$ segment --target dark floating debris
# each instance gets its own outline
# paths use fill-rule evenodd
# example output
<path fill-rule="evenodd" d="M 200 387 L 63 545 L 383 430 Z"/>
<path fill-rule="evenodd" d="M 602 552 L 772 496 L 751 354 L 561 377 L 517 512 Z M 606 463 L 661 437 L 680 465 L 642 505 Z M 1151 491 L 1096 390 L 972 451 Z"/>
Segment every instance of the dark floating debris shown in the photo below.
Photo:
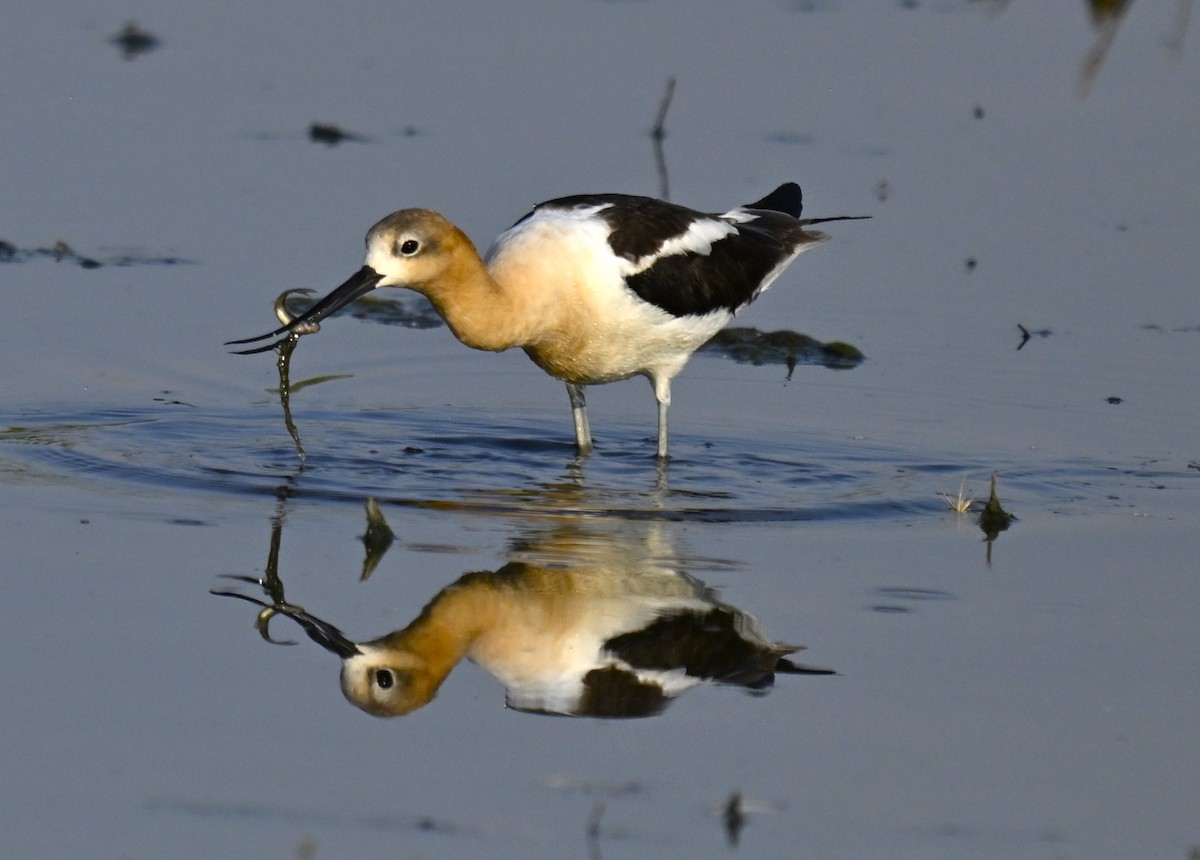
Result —
<path fill-rule="evenodd" d="M 976 268 L 978 264 L 977 258 L 973 256 L 966 257 L 965 266 L 967 272 L 973 272 Z"/>
<path fill-rule="evenodd" d="M 1123 403 L 1123 398 L 1116 396 L 1110 396 L 1105 398 L 1106 402 L 1111 405 L 1117 405 Z"/>
<path fill-rule="evenodd" d="M 310 140 L 332 147 L 344 142 L 354 142 L 365 143 L 369 141 L 367 137 L 351 132 L 345 131 L 335 124 L 315 122 L 309 125 L 308 134 Z"/>
<path fill-rule="evenodd" d="M 1169 328 L 1165 326 L 1157 323 L 1147 323 L 1144 325 L 1140 326 L 1142 331 L 1151 331 L 1159 333 L 1159 335 L 1169 335 L 1169 333 L 1185 332 L 1194 333 L 1200 333 L 1200 324 L 1196 325 L 1177 325 Z"/>
<path fill-rule="evenodd" d="M 858 366 L 865 358 L 862 352 L 852 345 L 840 342 L 825 343 L 809 336 L 788 330 L 762 332 L 752 327 L 732 327 L 721 331 L 702 347 L 701 351 L 719 353 L 738 362 L 760 366 L 766 364 L 782 364 L 788 368 L 788 379 L 797 364 L 816 364 L 832 369 L 848 369 Z"/>
<path fill-rule="evenodd" d="M 367 524 L 366 531 L 360 538 L 365 545 L 366 553 L 360 578 L 361 582 L 367 580 L 374 571 L 383 556 L 393 543 L 395 536 L 374 498 L 370 497 L 365 502 Z"/>
<path fill-rule="evenodd" d="M 160 392 L 161 396 L 157 396 L 151 399 L 156 402 L 171 406 L 183 406 L 191 408 L 197 408 L 195 404 L 180 400 L 171 397 L 172 391 L 164 389 Z"/>
<path fill-rule="evenodd" d="M 1049 336 L 1053 333 L 1051 329 L 1032 330 L 1028 329 L 1018 322 L 1017 326 L 1021 333 L 1022 337 L 1016 349 L 1021 350 L 1029 340 L 1035 336 L 1044 338 Z"/>
<path fill-rule="evenodd" d="M 733 847 L 738 844 L 741 832 L 745 825 L 746 819 L 741 793 L 735 790 L 729 797 L 723 806 L 721 816 L 728 844 Z"/>
<path fill-rule="evenodd" d="M 945 590 L 905 586 L 882 586 L 875 589 L 876 593 L 887 598 L 905 601 L 949 601 L 957 598 L 953 593 Z"/>
<path fill-rule="evenodd" d="M 152 34 L 142 29 L 135 22 L 128 22 L 122 30 L 108 40 L 120 48 L 123 59 L 130 61 L 159 47 L 161 41 Z"/>
<path fill-rule="evenodd" d="M 882 179 L 876 184 L 875 191 L 875 196 L 881 203 L 886 201 L 890 195 L 890 186 L 887 179 Z"/>
<path fill-rule="evenodd" d="M 50 259 L 56 262 L 67 262 L 86 269 L 93 269 L 109 266 L 119 267 L 145 265 L 191 265 L 194 261 L 178 257 L 157 257 L 128 252 L 103 258 L 90 257 L 77 252 L 65 242 L 60 240 L 48 247 L 21 248 L 5 240 L 0 240 L 0 263 L 21 263 L 39 259 Z"/>
<path fill-rule="evenodd" d="M 979 524 L 990 544 L 1002 531 L 1007 530 L 1016 517 L 1002 507 L 997 495 L 996 486 L 996 474 L 991 475 L 990 493 L 989 498 L 980 515 Z"/>
<path fill-rule="evenodd" d="M 381 138 L 347 130 L 336 124 L 323 122 L 312 122 L 298 135 L 294 132 L 285 133 L 272 131 L 243 131 L 242 136 L 252 140 L 268 142 L 286 141 L 291 142 L 302 139 L 332 148 L 342 143 L 374 144 Z M 415 125 L 409 124 L 386 132 L 381 137 L 387 138 L 394 137 L 414 138 L 425 133 Z"/>
<path fill-rule="evenodd" d="M 991 477 L 991 481 L 989 498 L 979 516 L 979 526 L 984 533 L 986 545 L 986 565 L 991 568 L 994 542 L 1001 532 L 1007 530 L 1016 517 L 1001 506 L 996 489 L 996 476 L 994 472 Z"/>

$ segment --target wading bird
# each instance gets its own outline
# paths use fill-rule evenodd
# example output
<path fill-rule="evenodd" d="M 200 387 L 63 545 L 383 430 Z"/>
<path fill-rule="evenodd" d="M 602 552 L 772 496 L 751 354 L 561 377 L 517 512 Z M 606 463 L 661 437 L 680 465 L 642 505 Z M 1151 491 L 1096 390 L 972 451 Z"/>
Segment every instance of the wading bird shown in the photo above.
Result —
<path fill-rule="evenodd" d="M 653 198 L 619 194 L 579 195 L 543 202 L 501 234 L 483 258 L 461 230 L 436 211 L 408 208 L 387 216 L 367 232 L 365 265 L 340 286 L 295 319 L 267 334 L 228 343 L 245 344 L 276 337 L 281 340 L 238 352 L 245 354 L 268 351 L 296 334 L 315 332 L 319 321 L 377 287 L 403 287 L 423 294 L 461 342 L 479 350 L 500 351 L 519 346 L 543 371 L 567 384 L 579 453 L 592 448 L 583 387 L 643 375 L 651 381 L 658 406 L 657 455 L 667 458 L 670 384 L 694 352 L 762 293 L 800 253 L 829 238 L 809 225 L 861 216 L 801 219 L 802 189 L 788 182 L 758 201 L 718 214 L 707 214 Z"/>

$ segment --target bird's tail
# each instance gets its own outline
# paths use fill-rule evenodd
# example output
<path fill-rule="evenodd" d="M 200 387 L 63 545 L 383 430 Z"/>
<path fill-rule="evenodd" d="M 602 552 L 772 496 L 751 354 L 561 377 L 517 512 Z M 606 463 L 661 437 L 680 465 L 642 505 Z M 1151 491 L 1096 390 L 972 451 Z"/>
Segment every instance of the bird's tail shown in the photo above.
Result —
<path fill-rule="evenodd" d="M 836 670 L 820 667 L 811 666 L 794 662 L 786 657 L 780 657 L 775 667 L 775 671 L 780 673 L 787 674 L 828 675 L 834 674 L 838 674 Z"/>
<path fill-rule="evenodd" d="M 863 220 L 872 218 L 872 216 L 835 216 L 828 217 L 805 219 L 800 219 L 801 224 L 806 226 L 816 224 L 835 221 L 854 220 Z"/>

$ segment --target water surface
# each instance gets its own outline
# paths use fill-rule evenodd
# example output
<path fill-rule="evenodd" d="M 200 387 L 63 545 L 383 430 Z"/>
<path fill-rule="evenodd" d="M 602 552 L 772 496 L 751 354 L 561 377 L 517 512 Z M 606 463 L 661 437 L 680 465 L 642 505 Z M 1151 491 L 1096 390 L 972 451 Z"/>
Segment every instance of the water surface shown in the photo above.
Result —
<path fill-rule="evenodd" d="M 1200 318 L 1195 300 L 1200 68 L 1172 8 L 1130 3 L 1083 98 L 1084 64 L 1102 38 L 1081 5 L 942 3 L 699 5 L 590 2 L 412 9 L 367 2 L 282 16 L 264 5 L 10 10 L 3 32 L 6 200 L 0 215 L 5 312 L 0 317 L 0 532 L 7 555 L 0 613 L 5 856 L 325 856 L 342 855 L 727 857 L 729 799 L 739 796 L 738 851 L 759 857 L 1183 857 L 1200 842 L 1197 662 Z M 811 215 L 872 214 L 872 221 L 829 225 L 834 241 L 803 257 L 738 323 L 856 345 L 867 361 L 845 370 L 697 357 L 673 385 L 671 464 L 653 461 L 654 399 L 640 379 L 589 391 L 596 455 L 576 460 L 565 393 L 519 354 L 472 354 L 439 328 L 412 330 L 370 319 L 333 319 L 295 353 L 291 409 L 308 457 L 301 461 L 283 423 L 271 358 L 228 356 L 221 342 L 269 327 L 273 297 L 286 288 L 330 289 L 361 264 L 363 232 L 386 212 L 412 204 L 440 208 L 483 246 L 538 199 L 589 191 L 659 192 L 649 134 L 668 77 L 677 79 L 663 146 L 673 200 L 718 211 L 796 179 Z M 277 648 L 258 637 L 253 606 L 209 595 L 228 575 L 259 576 L 274 563 L 292 600 L 360 639 L 405 625 L 448 582 L 519 560 L 570 564 L 599 547 L 687 573 L 837 677 L 782 676 L 765 697 L 718 685 L 691 690 L 649 720 L 558 719 L 505 710 L 502 685 L 476 666 L 458 666 L 429 706 L 398 720 L 372 720 L 339 693 L 337 660 L 309 641 Z M 1013 523 L 991 539 L 942 495 L 986 498 L 991 475 Z M 396 539 L 363 582 L 365 499 L 377 499 Z M 133 17 L 159 44 L 129 60 L 110 40 Z M 308 139 L 312 122 L 333 123 L 358 137 L 332 146 Z"/>

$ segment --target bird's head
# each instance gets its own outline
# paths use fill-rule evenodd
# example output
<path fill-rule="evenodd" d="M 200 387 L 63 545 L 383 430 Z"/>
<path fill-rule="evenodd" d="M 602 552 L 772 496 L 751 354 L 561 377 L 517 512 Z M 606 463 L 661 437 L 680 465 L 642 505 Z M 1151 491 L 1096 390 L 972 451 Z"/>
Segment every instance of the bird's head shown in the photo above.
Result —
<path fill-rule="evenodd" d="M 425 705 L 433 699 L 446 673 L 434 673 L 427 662 L 414 653 L 367 644 L 359 646 L 359 653 L 344 659 L 341 672 L 341 688 L 347 700 L 367 713 L 379 717 L 392 717 L 405 715 Z"/>

